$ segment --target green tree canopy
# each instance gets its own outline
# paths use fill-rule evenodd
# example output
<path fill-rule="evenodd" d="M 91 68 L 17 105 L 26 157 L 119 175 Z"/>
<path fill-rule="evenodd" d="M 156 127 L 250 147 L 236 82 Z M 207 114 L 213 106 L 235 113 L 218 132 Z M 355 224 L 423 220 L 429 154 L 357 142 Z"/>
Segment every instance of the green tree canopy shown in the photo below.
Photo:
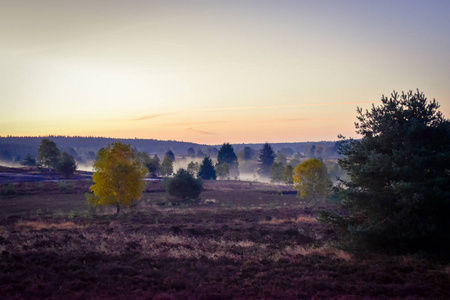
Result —
<path fill-rule="evenodd" d="M 28 154 L 22 159 L 21 164 L 21 165 L 26 166 L 27 166 L 31 167 L 36 166 L 36 159 L 35 159 L 29 154 Z"/>
<path fill-rule="evenodd" d="M 169 179 L 166 185 L 166 191 L 172 196 L 179 198 L 183 200 L 194 199 L 198 199 L 199 196 L 202 190 L 202 183 L 201 179 L 195 179 L 192 174 L 190 174 L 187 170 L 180 168 L 174 176 L 174 177 Z"/>
<path fill-rule="evenodd" d="M 151 159 L 150 157 L 148 161 L 145 165 L 148 170 L 150 177 L 157 177 L 158 173 L 160 169 L 160 161 L 159 157 L 155 154 Z"/>
<path fill-rule="evenodd" d="M 286 165 L 287 163 L 287 159 L 285 155 L 280 151 L 279 150 L 276 154 L 276 156 L 274 162 L 279 163 L 283 164 L 281 165 Z"/>
<path fill-rule="evenodd" d="M 205 157 L 202 162 L 200 166 L 200 169 L 198 175 L 201 179 L 210 180 L 210 179 L 215 180 L 216 180 L 216 172 L 213 165 L 212 161 L 209 157 Z"/>
<path fill-rule="evenodd" d="M 61 157 L 57 167 L 58 171 L 64 174 L 67 179 L 70 176 L 75 172 L 77 168 L 77 164 L 73 156 L 67 153 L 68 152 L 62 152 Z"/>
<path fill-rule="evenodd" d="M 56 168 L 58 164 L 60 157 L 60 152 L 55 143 L 49 139 L 45 138 L 41 140 L 41 143 L 38 149 L 37 164 L 44 167 L 51 168 Z"/>
<path fill-rule="evenodd" d="M 218 160 L 218 164 L 227 163 L 231 165 L 233 163 L 237 161 L 237 157 L 234 151 L 234 149 L 232 145 L 228 143 L 224 143 L 219 150 L 217 158 Z"/>
<path fill-rule="evenodd" d="M 317 202 L 320 198 L 324 198 L 329 195 L 331 186 L 331 182 L 328 176 L 327 172 L 326 167 L 321 160 L 314 158 L 307 160 L 299 165 L 294 169 L 293 176 L 294 188 L 297 189 L 300 198 L 310 198 Z"/>
<path fill-rule="evenodd" d="M 173 161 L 171 155 L 167 154 L 166 154 L 160 166 L 160 172 L 162 176 L 170 176 L 173 172 Z"/>
<path fill-rule="evenodd" d="M 147 153 L 143 152 L 137 152 L 136 157 L 137 155 L 137 158 L 142 165 L 145 166 L 149 163 L 150 159 L 149 155 Z"/>
<path fill-rule="evenodd" d="M 247 146 L 246 145 L 238 154 L 239 160 L 243 160 L 247 161 L 248 160 L 252 160 L 255 155 L 256 155 L 256 151 L 251 148 Z"/>
<path fill-rule="evenodd" d="M 174 160 L 175 162 L 175 156 L 173 151 L 172 150 L 168 150 L 166 153 L 166 155 L 169 155 L 173 163 Z"/>
<path fill-rule="evenodd" d="M 90 204 L 95 205 L 111 205 L 117 207 L 118 214 L 121 206 L 130 205 L 139 200 L 144 189 L 145 183 L 143 179 L 146 173 L 146 169 L 139 161 L 130 145 L 125 145 L 118 142 L 109 145 L 99 151 L 97 159 L 93 166 L 94 170 L 93 180 L 94 184 L 91 189 L 96 197 L 89 199 Z"/>
<path fill-rule="evenodd" d="M 343 200 L 343 206 L 351 213 L 350 217 L 339 216 L 328 213 L 328 220 L 341 227 L 352 248 L 365 246 L 371 249 L 389 249 L 404 253 L 421 251 L 429 254 L 450 256 L 450 219 L 448 215 L 450 211 L 450 122 L 438 111 L 439 105 L 435 100 L 428 101 L 424 94 L 418 91 L 399 94 L 394 91 L 389 98 L 382 96 L 382 104 L 364 112 L 358 107 L 356 132 L 362 136 L 362 140 L 346 140 L 341 143 L 340 152 L 344 157 L 339 160 L 340 166 L 349 175 L 350 180 L 342 182 L 338 190 Z"/>
<path fill-rule="evenodd" d="M 228 143 L 224 143 L 219 150 L 217 157 L 218 161 L 218 166 L 226 162 L 229 166 L 230 176 L 239 176 L 238 163 L 237 157 L 234 151 L 234 149 L 232 145 Z"/>
<path fill-rule="evenodd" d="M 192 161 L 188 164 L 187 169 L 187 170 L 191 175 L 196 176 L 197 176 L 200 167 L 198 162 L 194 162 Z"/>
<path fill-rule="evenodd" d="M 284 177 L 285 167 L 281 162 L 275 162 L 271 165 L 270 170 L 270 178 L 272 182 L 282 182 Z"/>
<path fill-rule="evenodd" d="M 258 158 L 259 165 L 258 174 L 263 177 L 270 177 L 270 168 L 274 162 L 275 158 L 275 153 L 269 143 L 266 142 L 262 147 L 259 152 L 259 160 Z"/>

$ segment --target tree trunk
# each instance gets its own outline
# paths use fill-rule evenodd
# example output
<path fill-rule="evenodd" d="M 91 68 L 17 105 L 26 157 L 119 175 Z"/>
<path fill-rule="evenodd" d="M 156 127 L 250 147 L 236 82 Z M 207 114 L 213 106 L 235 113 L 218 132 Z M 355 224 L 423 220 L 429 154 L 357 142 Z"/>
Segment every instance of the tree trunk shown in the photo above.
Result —
<path fill-rule="evenodd" d="M 120 211 L 120 205 L 117 205 L 116 215 L 118 215 Z"/>

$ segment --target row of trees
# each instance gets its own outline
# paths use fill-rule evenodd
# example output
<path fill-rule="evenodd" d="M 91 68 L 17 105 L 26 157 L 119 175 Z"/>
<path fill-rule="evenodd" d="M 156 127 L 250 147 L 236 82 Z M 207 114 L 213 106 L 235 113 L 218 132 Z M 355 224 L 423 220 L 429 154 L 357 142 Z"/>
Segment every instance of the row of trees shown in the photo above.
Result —
<path fill-rule="evenodd" d="M 47 169 L 47 171 L 51 171 L 55 170 L 63 174 L 67 177 L 71 176 L 75 172 L 77 168 L 77 164 L 73 156 L 66 152 L 61 153 L 56 144 L 52 141 L 46 138 L 43 138 L 38 149 L 38 155 L 36 161 L 30 154 L 26 155 L 22 161 L 22 165 L 27 166 L 36 166 L 41 169 Z"/>
<path fill-rule="evenodd" d="M 154 161 L 155 157 L 152 159 L 142 153 L 138 153 L 132 149 L 130 145 L 125 145 L 119 142 L 108 145 L 99 151 L 94 167 L 93 184 L 91 187 L 92 194 L 87 194 L 87 201 L 91 206 L 108 205 L 116 207 L 116 212 L 119 213 L 122 206 L 130 206 L 140 199 L 145 187 L 145 181 L 143 180 L 148 171 L 148 164 Z M 175 176 L 167 181 L 166 188 L 168 193 L 183 200 L 197 198 L 202 190 L 202 183 L 200 179 L 195 179 L 190 173 L 183 169 L 179 169 Z M 164 158 L 171 162 L 174 157 L 168 152 Z M 146 161 L 147 165 L 143 165 Z"/>
<path fill-rule="evenodd" d="M 449 257 L 450 249 L 450 220 L 447 215 L 450 210 L 450 121 L 444 118 L 436 101 L 428 101 L 423 94 L 418 91 L 399 94 L 395 92 L 389 98 L 382 96 L 382 105 L 365 112 L 358 108 L 356 128 L 362 139 L 356 140 L 342 138 L 339 151 L 343 156 L 339 161 L 340 166 L 348 175 L 348 179 L 342 179 L 334 189 L 336 195 L 342 199 L 341 206 L 343 214 L 325 210 L 321 212 L 321 220 L 328 223 L 341 234 L 341 246 L 355 250 L 389 250 L 399 253 L 419 253 L 441 257 Z M 237 171 L 238 161 L 232 146 L 226 142 L 218 152 L 217 163 L 215 167 L 210 157 L 205 157 L 198 167 L 197 180 L 193 174 L 197 167 L 194 162 L 188 166 L 188 170 L 180 169 L 174 177 L 171 185 L 175 191 L 186 190 L 190 187 L 196 187 L 187 197 L 195 197 L 201 188 L 201 179 L 215 179 L 218 173 L 222 175 Z M 292 179 L 300 197 L 316 200 L 327 198 L 330 192 L 331 184 L 324 163 L 320 159 L 311 158 L 296 166 L 292 171 Z M 284 162 L 281 156 L 279 159 L 267 142 L 259 152 L 259 166 L 258 173 L 262 176 L 273 176 L 276 170 L 281 170 Z M 140 177 L 145 172 L 131 160 L 112 160 L 111 169 L 116 169 L 119 174 L 125 170 L 135 170 Z M 100 153 L 95 168 L 94 183 L 105 179 L 98 173 L 106 169 L 100 161 L 106 154 Z M 120 197 L 115 193 L 104 193 L 106 198 L 116 202 L 125 197 L 136 198 L 137 194 L 123 192 Z M 104 202 L 101 197 L 102 185 L 91 187 L 98 198 L 98 203 Z M 122 180 L 127 176 L 117 176 L 117 181 L 112 187 L 117 188 L 122 186 Z M 165 158 L 173 161 L 169 152 Z M 136 190 L 142 190 L 142 186 L 137 186 Z M 243 152 L 243 156 L 252 154 Z M 289 172 L 286 166 L 284 173 Z"/>

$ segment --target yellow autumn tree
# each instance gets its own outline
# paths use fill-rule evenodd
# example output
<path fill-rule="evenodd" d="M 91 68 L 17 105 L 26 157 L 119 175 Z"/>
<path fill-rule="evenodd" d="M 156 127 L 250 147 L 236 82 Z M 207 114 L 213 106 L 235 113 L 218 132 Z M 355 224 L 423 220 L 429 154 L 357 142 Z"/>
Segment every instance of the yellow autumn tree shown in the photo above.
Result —
<path fill-rule="evenodd" d="M 94 183 L 90 190 L 96 195 L 88 200 L 89 204 L 94 205 L 111 205 L 117 207 L 117 213 L 119 213 L 121 206 L 128 206 L 139 200 L 143 192 L 145 183 L 143 179 L 146 174 L 146 169 L 139 161 L 131 146 L 117 142 L 109 145 L 98 152 L 98 157 L 93 167 L 94 171 L 93 179 Z"/>
<path fill-rule="evenodd" d="M 330 191 L 331 182 L 328 176 L 326 168 L 322 161 L 318 159 L 314 158 L 313 159 L 309 159 L 302 163 L 297 166 L 294 170 L 293 174 L 294 188 L 297 189 L 300 198 L 311 198 L 315 201 L 317 201 L 319 197 L 327 197 Z"/>

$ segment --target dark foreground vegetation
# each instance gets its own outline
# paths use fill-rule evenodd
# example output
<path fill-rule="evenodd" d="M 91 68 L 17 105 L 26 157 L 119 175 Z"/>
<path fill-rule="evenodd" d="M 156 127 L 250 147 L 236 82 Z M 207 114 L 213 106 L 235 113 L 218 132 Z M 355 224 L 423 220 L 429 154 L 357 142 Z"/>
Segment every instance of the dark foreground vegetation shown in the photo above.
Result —
<path fill-rule="evenodd" d="M 450 267 L 446 265 L 408 256 L 386 256 L 380 255 L 354 256 L 330 246 L 336 241 L 336 233 L 316 221 L 318 208 L 335 209 L 330 203 L 325 207 L 314 207 L 300 202 L 289 186 L 235 181 L 205 181 L 200 202 L 177 202 L 166 193 L 160 182 L 149 182 L 142 200 L 134 207 L 122 210 L 119 215 L 114 215 L 114 208 L 96 209 L 87 206 L 85 194 L 93 182 L 82 180 L 64 182 L 30 182 L 12 183 L 8 185 L 9 193 L 0 196 L 0 294 L 3 299 L 223 299 L 384 299 L 398 298 L 419 299 L 450 299 Z"/>

